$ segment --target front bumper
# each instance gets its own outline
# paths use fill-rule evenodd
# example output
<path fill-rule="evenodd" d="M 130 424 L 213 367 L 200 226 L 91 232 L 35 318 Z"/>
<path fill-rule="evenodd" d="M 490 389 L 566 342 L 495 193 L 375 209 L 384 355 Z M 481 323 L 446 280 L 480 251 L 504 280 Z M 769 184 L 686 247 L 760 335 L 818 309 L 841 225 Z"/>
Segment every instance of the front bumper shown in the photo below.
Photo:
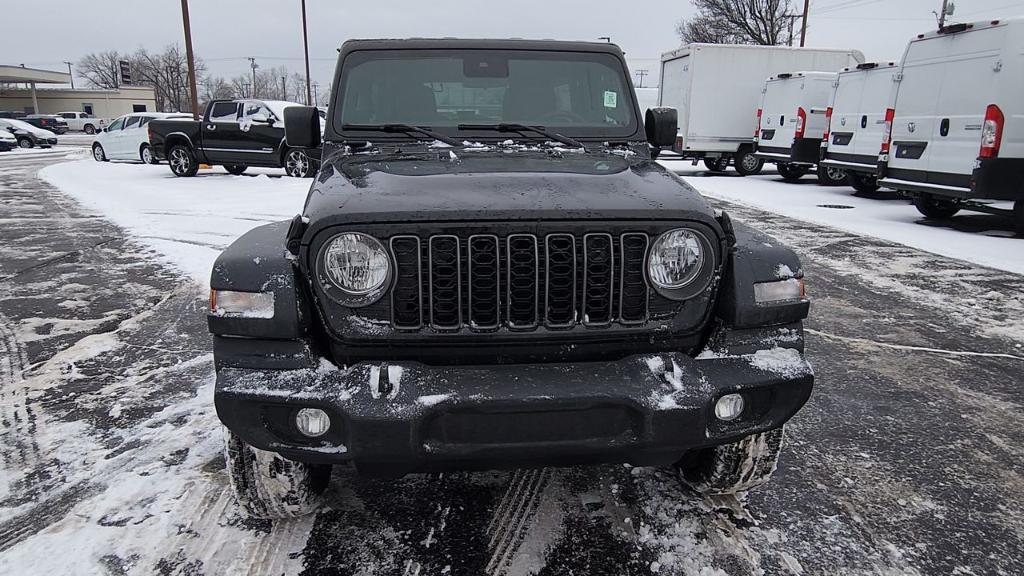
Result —
<path fill-rule="evenodd" d="M 611 462 L 653 465 L 673 463 L 690 450 L 720 444 L 783 425 L 809 399 L 814 375 L 799 349 L 782 344 L 755 353 L 734 355 L 710 354 L 699 360 L 680 353 L 644 354 L 613 361 L 561 364 L 522 364 L 475 366 L 432 366 L 407 362 L 363 362 L 342 370 L 322 360 L 320 366 L 296 370 L 273 370 L 223 367 L 218 371 L 215 398 L 217 412 L 224 425 L 256 448 L 278 452 L 290 459 L 313 463 L 353 462 L 362 473 L 392 475 L 421 471 Z M 332 423 L 326 436 L 311 442 L 294 429 L 294 412 L 303 407 L 317 407 L 329 413 Z M 713 417 L 713 405 L 721 395 L 736 392 L 744 394 L 748 409 L 734 422 L 722 422 Z M 798 342 L 791 330 L 780 329 L 786 342 Z"/>

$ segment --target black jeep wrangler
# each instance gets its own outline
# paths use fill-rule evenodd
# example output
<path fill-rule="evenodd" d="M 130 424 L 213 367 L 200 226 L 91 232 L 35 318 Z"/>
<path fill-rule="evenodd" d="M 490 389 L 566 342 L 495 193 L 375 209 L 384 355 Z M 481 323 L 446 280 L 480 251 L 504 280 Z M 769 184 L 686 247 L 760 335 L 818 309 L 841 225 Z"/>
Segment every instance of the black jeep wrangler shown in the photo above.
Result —
<path fill-rule="evenodd" d="M 352 464 L 362 474 L 396 476 L 412 472 L 610 462 L 676 467 L 683 481 L 704 492 L 736 492 L 762 484 L 776 467 L 785 423 L 809 399 L 814 375 L 803 357 L 802 321 L 808 312 L 799 260 L 789 249 L 711 209 L 694 189 L 650 159 L 652 149 L 674 144 L 676 111 L 652 108 L 642 120 L 622 52 L 615 45 L 550 41 L 414 40 L 347 41 L 340 50 L 319 170 L 300 216 L 244 234 L 220 256 L 212 271 L 209 327 L 214 336 L 217 412 L 227 431 L 228 469 L 240 503 L 255 517 L 292 516 L 310 511 L 323 493 L 333 464 Z M 288 145 L 312 149 L 322 141 L 317 109 L 296 106 L 285 111 Z"/>

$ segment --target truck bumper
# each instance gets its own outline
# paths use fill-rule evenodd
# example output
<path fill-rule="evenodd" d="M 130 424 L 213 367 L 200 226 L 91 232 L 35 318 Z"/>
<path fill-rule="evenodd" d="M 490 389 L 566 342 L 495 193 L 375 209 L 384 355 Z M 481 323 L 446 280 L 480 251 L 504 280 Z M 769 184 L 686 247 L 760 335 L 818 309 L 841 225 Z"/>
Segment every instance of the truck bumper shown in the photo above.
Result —
<path fill-rule="evenodd" d="M 567 364 L 468 366 L 434 366 L 405 362 L 363 362 L 342 370 L 323 360 L 319 368 L 276 370 L 223 367 L 217 373 L 215 404 L 220 420 L 245 442 L 297 461 L 313 463 L 353 462 L 362 474 L 399 475 L 412 472 L 626 461 L 638 465 L 661 465 L 675 462 L 688 451 L 720 444 L 781 426 L 809 399 L 814 375 L 799 349 L 775 348 L 751 354 L 694 359 L 682 353 L 641 354 L 614 361 Z M 296 411 L 308 407 L 323 409 L 332 418 L 329 432 L 316 440 L 301 436 L 294 424 Z M 742 393 L 746 407 L 738 419 L 726 423 L 714 417 L 714 406 L 721 395 Z"/>

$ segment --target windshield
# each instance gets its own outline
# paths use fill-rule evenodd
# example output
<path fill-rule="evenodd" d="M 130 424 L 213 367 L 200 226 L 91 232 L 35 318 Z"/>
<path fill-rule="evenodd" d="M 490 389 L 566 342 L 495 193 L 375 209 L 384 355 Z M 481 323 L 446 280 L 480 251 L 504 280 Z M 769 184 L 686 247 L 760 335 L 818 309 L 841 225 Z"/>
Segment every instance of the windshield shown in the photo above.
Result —
<path fill-rule="evenodd" d="M 345 132 L 344 125 L 370 126 L 388 124 L 404 124 L 429 128 L 448 135 L 483 137 L 498 137 L 493 131 L 466 128 L 459 130 L 459 125 L 523 124 L 543 127 L 567 136 L 611 138 L 632 136 L 636 131 L 637 120 L 631 91 L 621 61 L 613 55 L 604 53 L 510 50 L 375 50 L 354 52 L 345 59 L 340 86 L 334 108 L 334 129 L 348 139 L 366 139 L 366 132 Z M 418 138 L 414 135 L 395 136 L 391 137 Z"/>

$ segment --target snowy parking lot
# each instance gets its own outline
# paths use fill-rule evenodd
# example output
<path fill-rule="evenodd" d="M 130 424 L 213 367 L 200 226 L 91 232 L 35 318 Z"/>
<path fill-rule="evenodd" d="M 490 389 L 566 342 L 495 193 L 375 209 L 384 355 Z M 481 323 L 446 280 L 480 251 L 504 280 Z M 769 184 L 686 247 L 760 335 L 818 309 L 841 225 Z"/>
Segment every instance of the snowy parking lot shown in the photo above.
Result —
<path fill-rule="evenodd" d="M 772 483 L 741 497 L 700 498 L 660 470 L 612 465 L 499 472 L 413 475 L 399 480 L 361 479 L 339 468 L 325 508 L 316 515 L 288 521 L 254 521 L 241 516 L 227 485 L 219 424 L 213 408 L 213 366 L 204 313 L 209 270 L 218 253 L 246 230 L 300 213 L 310 181 L 285 177 L 270 168 L 235 177 L 215 167 L 194 178 L 175 178 L 165 166 L 93 162 L 79 150 L 0 155 L 0 282 L 0 417 L 3 421 L 0 478 L 0 574 L 668 574 L 737 576 L 759 574 L 1012 575 L 1024 572 L 1024 393 L 1024 244 L 999 217 L 964 213 L 942 227 L 926 220 L 906 201 L 888 194 L 857 198 L 849 188 L 785 183 L 772 172 L 748 178 L 708 173 L 686 163 L 665 161 L 716 207 L 790 245 L 801 255 L 813 304 L 807 327 L 807 354 L 818 379 L 810 402 L 787 426 L 788 445 Z"/>

